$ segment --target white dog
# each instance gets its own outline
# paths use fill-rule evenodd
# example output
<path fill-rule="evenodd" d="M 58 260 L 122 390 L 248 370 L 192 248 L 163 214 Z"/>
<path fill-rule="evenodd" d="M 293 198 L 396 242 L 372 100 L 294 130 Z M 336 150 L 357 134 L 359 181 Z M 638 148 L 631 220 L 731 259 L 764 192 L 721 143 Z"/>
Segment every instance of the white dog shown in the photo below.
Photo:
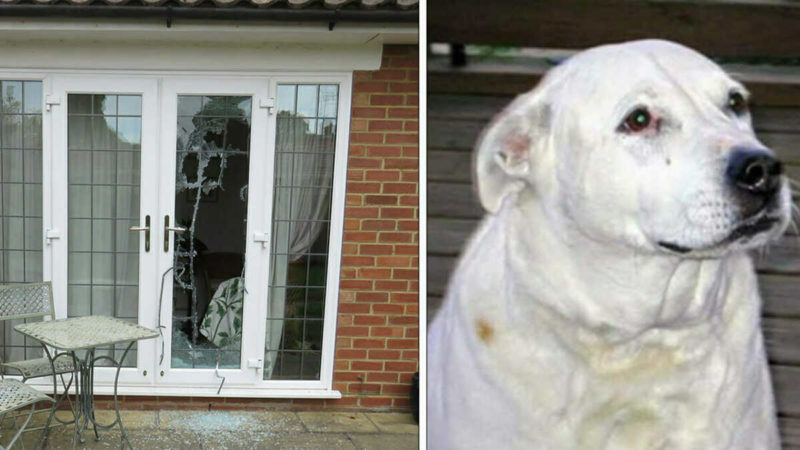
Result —
<path fill-rule="evenodd" d="M 487 128 L 476 149 L 478 195 L 488 213 L 466 249 L 451 279 L 445 304 L 430 328 L 428 354 L 428 449 L 776 449 L 780 448 L 774 403 L 760 324 L 760 300 L 753 266 L 747 252 L 781 235 L 790 220 L 790 193 L 779 163 L 754 135 L 747 106 L 748 91 L 702 55 L 674 43 L 650 40 L 598 47 L 581 53 L 551 71 L 535 90 L 519 97 Z"/>

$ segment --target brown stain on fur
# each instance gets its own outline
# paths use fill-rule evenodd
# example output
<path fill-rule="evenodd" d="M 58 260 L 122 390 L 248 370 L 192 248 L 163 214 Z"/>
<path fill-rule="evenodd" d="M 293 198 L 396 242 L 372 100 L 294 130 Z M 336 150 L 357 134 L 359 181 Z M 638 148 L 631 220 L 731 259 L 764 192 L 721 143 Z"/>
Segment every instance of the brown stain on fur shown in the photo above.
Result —
<path fill-rule="evenodd" d="M 477 318 L 475 326 L 476 332 L 480 340 L 485 343 L 489 343 L 494 335 L 494 330 L 490 324 L 486 320 L 482 318 Z"/>

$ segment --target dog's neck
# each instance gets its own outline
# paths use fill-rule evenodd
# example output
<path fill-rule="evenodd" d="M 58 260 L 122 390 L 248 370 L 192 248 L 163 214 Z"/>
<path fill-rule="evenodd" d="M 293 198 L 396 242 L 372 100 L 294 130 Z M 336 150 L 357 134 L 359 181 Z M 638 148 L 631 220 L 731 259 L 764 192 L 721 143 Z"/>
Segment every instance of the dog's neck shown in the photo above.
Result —
<path fill-rule="evenodd" d="M 722 315 L 732 282 L 726 276 L 726 264 L 741 264 L 746 255 L 733 255 L 718 259 L 690 259 L 664 254 L 639 252 L 627 247 L 600 243 L 571 230 L 564 223 L 554 224 L 544 212 L 540 203 L 532 201 L 507 202 L 494 219 L 505 228 L 503 233 L 506 263 L 510 271 L 503 288 L 512 290 L 509 317 L 523 318 L 544 308 L 574 324 L 581 324 L 586 328 L 623 339 L 653 328 L 685 328 L 704 323 Z M 532 237 L 523 240 L 520 236 Z"/>

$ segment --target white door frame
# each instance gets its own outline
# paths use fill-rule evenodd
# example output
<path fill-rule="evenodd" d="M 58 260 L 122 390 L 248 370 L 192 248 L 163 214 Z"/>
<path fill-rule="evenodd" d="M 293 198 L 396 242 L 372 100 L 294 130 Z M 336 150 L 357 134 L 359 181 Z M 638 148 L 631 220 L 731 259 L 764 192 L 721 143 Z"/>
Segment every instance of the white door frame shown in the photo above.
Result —
<path fill-rule="evenodd" d="M 45 113 L 51 116 L 52 135 L 51 144 L 43 150 L 52 163 L 50 177 L 46 182 L 50 187 L 51 203 L 50 224 L 62 237 L 51 241 L 52 277 L 56 314 L 57 318 L 66 317 L 68 293 L 67 284 L 68 238 L 68 145 L 68 111 L 67 94 L 134 94 L 142 96 L 142 119 L 140 163 L 140 198 L 139 225 L 144 226 L 144 215 L 151 215 L 151 225 L 156 206 L 154 200 L 159 189 L 155 183 L 147 182 L 146 176 L 158 167 L 157 144 L 158 128 L 157 81 L 151 78 L 123 77 L 87 77 L 53 76 L 51 80 L 51 94 L 45 96 Z M 145 240 L 143 235 L 139 240 L 139 299 L 138 308 L 139 324 L 151 328 L 156 327 L 156 319 L 148 302 L 157 292 L 154 249 L 152 245 L 153 234 L 151 229 L 151 247 L 149 252 L 145 252 Z M 133 368 L 123 368 L 120 373 L 119 382 L 124 385 L 148 385 L 153 382 L 152 361 L 154 357 L 155 343 L 151 340 L 138 342 L 137 366 Z M 95 371 L 95 380 L 100 383 L 110 383 L 114 381 L 115 369 L 98 367 Z M 50 114 L 46 113 L 49 106 Z"/>
<path fill-rule="evenodd" d="M 162 109 L 164 87 L 178 81 L 201 84 L 207 79 L 226 79 L 261 83 L 268 93 L 274 93 L 278 83 L 302 84 L 307 83 L 339 84 L 336 148 L 333 183 L 323 344 L 320 380 L 252 380 L 250 375 L 220 372 L 223 376 L 228 375 L 224 388 L 218 394 L 219 379 L 215 377 L 212 383 L 183 384 L 187 379 L 176 376 L 157 383 L 162 366 L 169 363 L 166 354 L 162 365 L 158 364 L 162 342 L 160 338 L 139 343 L 140 361 L 146 356 L 154 364 L 148 367 L 137 367 L 138 374 L 120 377 L 120 395 L 162 395 L 279 398 L 341 398 L 341 393 L 333 389 L 333 378 L 342 237 L 344 225 L 345 194 L 350 121 L 352 72 L 284 72 L 280 73 L 207 71 L 198 76 L 196 72 L 177 71 L 169 73 L 159 71 L 47 69 L 33 71 L 0 69 L 0 79 L 42 80 L 44 97 L 56 93 L 55 79 L 69 80 L 85 88 L 86 92 L 102 93 L 107 85 L 109 92 L 134 93 L 136 83 L 156 84 L 161 98 L 149 118 L 144 112 L 148 110 L 143 97 L 142 148 L 142 166 L 146 161 L 144 145 L 160 147 L 153 163 L 165 162 L 171 168 L 166 172 L 162 170 L 156 182 L 142 184 L 141 199 L 146 197 L 145 189 L 156 193 L 165 181 L 164 174 L 169 172 L 170 182 L 174 182 L 176 116 L 169 117 Z M 65 125 L 54 126 L 54 117 L 63 114 L 62 123 L 66 125 L 66 96 L 60 105 L 52 105 L 52 112 L 43 112 L 43 167 L 44 185 L 43 232 L 55 228 L 62 232 L 63 239 L 46 242 L 44 249 L 44 277 L 53 281 L 55 298 L 66 299 L 66 270 L 61 276 L 58 261 L 66 261 L 66 210 L 58 214 L 59 205 L 66 205 L 66 170 L 67 154 L 56 151 L 58 140 L 65 142 L 66 130 Z M 159 198 L 158 212 L 151 211 L 151 254 L 158 254 L 158 263 L 140 266 L 140 300 L 145 286 L 152 285 L 152 298 L 158 299 L 162 272 L 157 270 L 172 264 L 171 253 L 157 252 L 163 244 L 163 211 L 175 208 L 165 208 L 163 195 L 153 193 L 152 198 Z M 267 197 L 260 218 L 252 215 L 248 204 L 248 220 L 265 224 L 264 231 L 271 231 L 275 132 L 276 114 L 268 115 L 263 144 L 267 151 L 258 163 L 263 171 L 260 177 L 250 178 L 261 183 Z M 251 302 L 256 322 L 249 327 L 263 337 L 266 329 L 267 302 Z M 263 289 L 266 297 L 270 258 L 264 257 L 260 268 L 248 267 L 248 273 L 259 272 L 262 284 L 251 289 Z M 263 341 L 245 345 L 243 335 L 242 358 L 244 372 L 249 353 L 263 359 Z M 158 326 L 157 317 L 152 310 L 142 311 L 145 302 L 140 301 L 140 324 L 154 328 Z M 112 381 L 98 376 L 95 393 L 108 394 L 112 392 Z M 56 317 L 66 317 L 66 302 L 57 300 Z M 162 306 L 162 325 L 171 326 L 171 321 L 164 321 L 166 311 L 171 317 L 171 304 Z M 239 91 L 216 85 L 214 93 L 222 95 Z M 248 226 L 248 248 L 262 245 L 252 241 L 253 226 Z M 46 381 L 30 380 L 44 390 L 52 389 L 52 384 Z M 132 82 L 124 89 L 112 89 L 121 79 Z M 251 154 L 250 167 L 251 175 L 258 167 Z M 253 118 L 259 113 L 258 102 L 253 102 Z M 171 148 L 171 156 L 164 161 L 164 148 Z M 150 280 L 141 280 L 149 266 Z M 171 296 L 169 286 L 164 286 L 165 296 Z M 168 143 L 167 133 L 173 137 Z M 156 144 L 145 144 L 155 139 Z M 63 216 L 63 225 L 57 218 Z M 107 82 L 97 82 L 100 77 Z M 142 217 L 149 212 L 141 211 Z"/>

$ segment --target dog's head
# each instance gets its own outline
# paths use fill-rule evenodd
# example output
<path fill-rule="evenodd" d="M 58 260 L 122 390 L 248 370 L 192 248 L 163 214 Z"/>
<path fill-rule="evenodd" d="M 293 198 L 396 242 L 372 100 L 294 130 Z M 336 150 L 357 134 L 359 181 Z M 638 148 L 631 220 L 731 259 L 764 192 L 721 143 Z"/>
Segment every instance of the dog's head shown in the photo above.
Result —
<path fill-rule="evenodd" d="M 748 105 L 749 92 L 711 61 L 692 50 L 671 42 L 648 40 L 599 47 L 577 54 L 550 72 L 534 90 L 518 98 L 486 129 L 479 143 L 476 160 L 477 183 L 481 202 L 488 211 L 495 212 L 510 192 L 527 190 L 540 201 L 549 215 L 595 240 L 619 243 L 648 251 L 707 257 L 761 245 L 785 231 L 790 215 L 790 191 L 779 161 L 754 135 Z"/>

